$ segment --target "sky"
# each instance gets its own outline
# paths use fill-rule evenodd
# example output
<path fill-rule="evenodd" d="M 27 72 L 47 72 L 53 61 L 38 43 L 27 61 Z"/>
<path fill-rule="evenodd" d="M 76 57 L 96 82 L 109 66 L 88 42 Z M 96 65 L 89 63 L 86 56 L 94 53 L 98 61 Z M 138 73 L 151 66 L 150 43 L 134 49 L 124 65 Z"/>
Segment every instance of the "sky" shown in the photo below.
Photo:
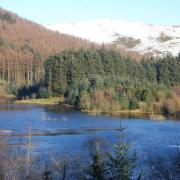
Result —
<path fill-rule="evenodd" d="M 180 25 L 180 0 L 0 0 L 0 7 L 11 11 L 27 19 L 32 20 L 38 23 L 43 24 L 48 24 L 60 22 L 65 21 L 84 21 L 98 19 L 108 19 L 125 20 L 135 22 L 141 22 L 153 24 L 169 24 Z"/>

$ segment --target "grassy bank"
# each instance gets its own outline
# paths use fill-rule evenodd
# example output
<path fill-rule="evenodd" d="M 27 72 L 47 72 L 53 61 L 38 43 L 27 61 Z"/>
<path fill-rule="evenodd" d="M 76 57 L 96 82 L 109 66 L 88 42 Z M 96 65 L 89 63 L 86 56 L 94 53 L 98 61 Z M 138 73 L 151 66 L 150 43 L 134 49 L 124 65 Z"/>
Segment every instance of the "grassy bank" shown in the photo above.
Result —
<path fill-rule="evenodd" d="M 57 105 L 63 102 L 64 102 L 64 98 L 62 97 L 50 97 L 52 98 L 36 99 L 22 100 L 18 100 L 14 102 L 17 104 L 28 104 L 43 105 Z"/>
<path fill-rule="evenodd" d="M 137 109 L 135 110 L 126 110 L 112 111 L 106 111 L 92 110 L 80 110 L 83 112 L 92 113 L 97 114 L 99 113 L 102 114 L 100 113 L 105 114 L 112 114 L 110 113 L 115 114 L 145 114 L 145 112 L 141 111 L 143 110 Z"/>

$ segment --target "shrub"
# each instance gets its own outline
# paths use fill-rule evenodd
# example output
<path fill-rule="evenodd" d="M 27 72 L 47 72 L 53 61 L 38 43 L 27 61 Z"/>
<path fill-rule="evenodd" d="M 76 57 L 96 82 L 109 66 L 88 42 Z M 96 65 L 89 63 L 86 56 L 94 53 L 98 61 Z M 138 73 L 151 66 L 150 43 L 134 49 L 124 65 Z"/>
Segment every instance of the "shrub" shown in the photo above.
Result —
<path fill-rule="evenodd" d="M 36 99 L 37 97 L 36 93 L 32 93 L 31 96 L 32 99 Z"/>
<path fill-rule="evenodd" d="M 71 105 L 78 105 L 80 100 L 78 99 L 80 99 L 79 94 L 77 90 L 78 89 L 69 89 L 66 94 L 66 97 L 65 102 Z"/>
<path fill-rule="evenodd" d="M 81 94 L 80 99 L 80 107 L 81 109 L 90 110 L 91 104 L 91 100 L 89 95 L 87 91 L 83 91 Z"/>
<path fill-rule="evenodd" d="M 27 95 L 29 95 L 28 88 L 27 86 L 24 86 L 20 88 L 17 90 L 17 98 L 19 99 L 23 99 L 21 100 L 25 99 L 26 94 Z"/>
<path fill-rule="evenodd" d="M 52 96 L 52 95 L 51 91 L 44 87 L 41 87 L 38 92 L 38 98 L 48 98 Z"/>
<path fill-rule="evenodd" d="M 7 84 L 5 89 L 8 94 L 14 94 L 14 96 L 17 92 L 17 88 L 15 84 Z"/>
<path fill-rule="evenodd" d="M 30 99 L 28 95 L 26 95 L 25 98 L 25 100 L 29 100 Z"/>
<path fill-rule="evenodd" d="M 164 103 L 162 108 L 162 112 L 167 115 L 173 115 L 177 112 L 178 112 L 180 108 L 180 104 L 179 99 L 180 99 L 179 97 L 175 97 L 175 95 L 172 96 L 174 97 L 166 99 Z"/>
<path fill-rule="evenodd" d="M 4 45 L 4 43 L 5 43 L 3 38 L 0 37 L 0 46 Z"/>
<path fill-rule="evenodd" d="M 135 98 L 131 98 L 129 102 L 129 109 L 132 110 L 140 108 L 139 107 L 137 100 Z"/>
<path fill-rule="evenodd" d="M 142 93 L 141 96 L 141 100 L 147 103 L 150 103 L 152 100 L 152 93 L 149 89 L 145 89 Z"/>
<path fill-rule="evenodd" d="M 119 103 L 120 103 L 120 106 L 122 110 L 127 110 L 129 107 L 129 103 L 128 99 L 124 93 L 118 93 L 117 95 Z"/>

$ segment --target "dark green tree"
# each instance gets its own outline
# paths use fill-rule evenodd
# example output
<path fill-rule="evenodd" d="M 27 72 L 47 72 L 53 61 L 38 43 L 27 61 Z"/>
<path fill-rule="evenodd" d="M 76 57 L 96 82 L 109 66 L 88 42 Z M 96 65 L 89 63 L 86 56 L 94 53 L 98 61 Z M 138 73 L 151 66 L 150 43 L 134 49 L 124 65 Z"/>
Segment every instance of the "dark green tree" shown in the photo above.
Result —
<path fill-rule="evenodd" d="M 131 152 L 131 148 L 129 144 L 127 143 L 126 142 L 124 134 L 124 129 L 122 128 L 120 128 L 120 134 L 118 143 L 114 145 L 114 152 L 108 155 L 109 159 L 108 158 L 109 168 L 109 178 L 113 180 L 130 180 L 131 178 L 135 163 L 137 158 L 136 154 Z"/>
<path fill-rule="evenodd" d="M 105 160 L 102 152 L 101 152 L 98 140 L 96 142 L 95 153 L 91 154 L 91 160 L 90 164 L 87 169 L 86 171 L 86 175 L 85 179 L 92 180 L 103 180 L 107 179 L 107 175 L 106 173 L 107 171 L 105 163 Z"/>
<path fill-rule="evenodd" d="M 131 98 L 129 101 L 129 109 L 132 110 L 140 108 L 139 107 L 137 100 L 135 98 Z"/>
<path fill-rule="evenodd" d="M 42 173 L 41 176 L 42 180 L 51 180 L 52 178 L 51 179 L 52 172 L 49 168 L 48 164 L 46 163 Z"/>

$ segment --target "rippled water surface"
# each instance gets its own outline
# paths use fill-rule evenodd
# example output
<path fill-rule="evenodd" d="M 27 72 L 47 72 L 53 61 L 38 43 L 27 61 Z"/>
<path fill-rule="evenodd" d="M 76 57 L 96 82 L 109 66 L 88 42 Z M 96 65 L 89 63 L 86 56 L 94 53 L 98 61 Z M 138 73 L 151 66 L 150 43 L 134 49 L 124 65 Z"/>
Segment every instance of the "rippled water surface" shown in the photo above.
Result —
<path fill-rule="evenodd" d="M 178 147 L 180 136 L 180 121 L 170 120 L 157 121 L 143 118 L 143 119 L 113 117 L 107 116 L 94 116 L 84 113 L 76 111 L 66 111 L 59 108 L 61 107 L 42 107 L 27 105 L 4 104 L 0 104 L 0 136 L 1 140 L 4 140 L 10 144 L 21 145 L 26 144 L 28 140 L 27 136 L 31 128 L 32 136 L 33 152 L 47 152 L 51 151 L 56 152 L 62 152 L 79 153 L 84 152 L 84 147 L 87 141 L 95 137 L 99 137 L 110 142 L 115 142 L 118 136 L 120 126 L 127 127 L 125 131 L 127 138 L 136 149 L 143 151 L 151 148 L 162 151 Z"/>

